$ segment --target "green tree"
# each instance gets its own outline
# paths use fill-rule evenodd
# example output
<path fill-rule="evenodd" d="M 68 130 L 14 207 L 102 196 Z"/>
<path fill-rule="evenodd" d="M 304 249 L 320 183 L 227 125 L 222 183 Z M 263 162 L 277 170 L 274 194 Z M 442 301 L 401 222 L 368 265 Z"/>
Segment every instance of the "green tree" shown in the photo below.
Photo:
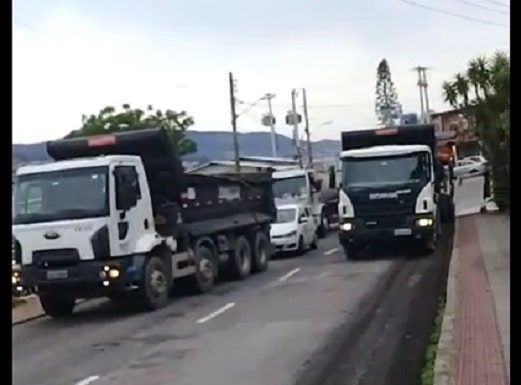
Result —
<path fill-rule="evenodd" d="M 192 153 L 197 151 L 196 143 L 185 137 L 186 130 L 194 123 L 193 118 L 187 115 L 186 111 L 177 112 L 170 110 L 154 110 L 150 104 L 145 111 L 137 108 L 133 108 L 128 104 L 124 104 L 121 110 L 117 111 L 114 107 L 110 106 L 105 107 L 96 115 L 82 115 L 82 128 L 73 131 L 67 135 L 68 138 L 73 137 L 87 136 L 118 132 L 151 128 L 163 128 L 167 133 L 173 145 L 177 150 L 180 155 Z"/>
<path fill-rule="evenodd" d="M 396 90 L 393 81 L 392 83 L 390 68 L 385 58 L 379 64 L 377 70 L 376 95 L 375 108 L 376 116 L 381 124 L 392 124 L 394 119 L 399 118 L 401 114 L 401 106 L 399 102 Z"/>
<path fill-rule="evenodd" d="M 510 157 L 510 60 L 507 54 L 498 51 L 491 58 L 479 57 L 471 60 L 465 73 L 456 75 L 452 82 L 443 82 L 442 89 L 445 101 L 455 108 L 460 109 L 466 116 L 473 130 L 478 133 L 484 145 L 486 153 L 491 163 L 498 204 L 509 205 Z"/>

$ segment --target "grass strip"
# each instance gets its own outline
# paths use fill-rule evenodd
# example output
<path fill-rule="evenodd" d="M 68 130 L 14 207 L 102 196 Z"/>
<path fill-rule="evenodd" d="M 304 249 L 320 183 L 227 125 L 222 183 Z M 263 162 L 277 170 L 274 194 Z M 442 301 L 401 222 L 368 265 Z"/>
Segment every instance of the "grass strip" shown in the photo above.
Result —
<path fill-rule="evenodd" d="M 434 385 L 434 369 L 436 358 L 438 345 L 446 302 L 445 296 L 441 296 L 439 300 L 437 313 L 433 323 L 433 327 L 426 350 L 424 358 L 424 362 L 419 383 L 421 385 Z"/>

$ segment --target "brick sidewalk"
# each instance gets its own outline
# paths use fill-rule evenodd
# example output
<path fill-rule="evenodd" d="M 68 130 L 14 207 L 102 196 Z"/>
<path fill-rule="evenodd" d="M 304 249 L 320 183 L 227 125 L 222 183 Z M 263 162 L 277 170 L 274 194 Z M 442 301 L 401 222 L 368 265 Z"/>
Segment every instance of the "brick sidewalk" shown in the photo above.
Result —
<path fill-rule="evenodd" d="M 509 385 L 509 316 L 510 311 L 509 300 L 509 271 L 510 267 L 509 230 L 509 216 L 485 214 L 465 217 L 457 220 L 454 252 L 449 274 L 449 282 L 447 294 L 447 305 L 440 338 L 437 362 L 435 372 L 436 384 L 467 385 Z"/>

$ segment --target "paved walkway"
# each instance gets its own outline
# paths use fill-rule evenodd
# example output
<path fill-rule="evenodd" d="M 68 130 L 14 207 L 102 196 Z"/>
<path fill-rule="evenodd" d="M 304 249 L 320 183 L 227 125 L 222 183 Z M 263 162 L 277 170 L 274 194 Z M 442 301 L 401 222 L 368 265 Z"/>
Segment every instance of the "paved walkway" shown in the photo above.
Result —
<path fill-rule="evenodd" d="M 440 385 L 509 385 L 510 368 L 510 216 L 505 214 L 484 214 L 463 217 L 457 219 L 455 243 L 449 274 L 446 309 L 443 322 L 435 368 L 435 384 Z"/>

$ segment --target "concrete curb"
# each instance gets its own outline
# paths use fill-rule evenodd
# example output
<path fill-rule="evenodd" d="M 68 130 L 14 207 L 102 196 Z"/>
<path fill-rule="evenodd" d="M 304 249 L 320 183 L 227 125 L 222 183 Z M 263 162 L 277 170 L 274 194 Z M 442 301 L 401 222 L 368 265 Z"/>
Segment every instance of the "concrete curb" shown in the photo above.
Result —
<path fill-rule="evenodd" d="M 12 326 L 22 324 L 36 319 L 41 318 L 45 315 L 43 311 L 40 306 L 38 296 L 32 295 L 27 297 L 23 298 L 26 302 L 19 305 L 12 309 Z M 19 315 L 24 313 L 25 311 L 26 315 Z M 18 316 L 15 314 L 18 313 Z"/>
<path fill-rule="evenodd" d="M 451 369 L 453 357 L 454 331 L 455 315 L 457 303 L 457 292 L 456 283 L 459 272 L 458 247 L 458 226 L 456 221 L 453 247 L 449 269 L 446 298 L 446 304 L 443 317 L 439 341 L 438 342 L 437 351 L 434 368 L 434 385 L 452 385 L 451 376 Z"/>

